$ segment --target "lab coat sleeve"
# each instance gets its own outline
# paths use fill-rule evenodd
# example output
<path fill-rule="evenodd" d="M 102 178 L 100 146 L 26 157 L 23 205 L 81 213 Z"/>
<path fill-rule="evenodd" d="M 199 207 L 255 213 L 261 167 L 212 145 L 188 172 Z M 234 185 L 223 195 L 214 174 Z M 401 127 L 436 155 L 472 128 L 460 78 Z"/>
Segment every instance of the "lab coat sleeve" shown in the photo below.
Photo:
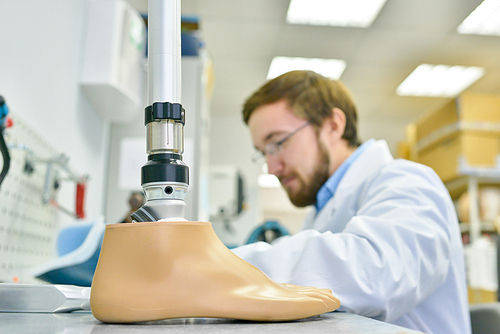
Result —
<path fill-rule="evenodd" d="M 433 172 L 415 164 L 415 167 L 394 168 L 383 173 L 367 183 L 359 193 L 357 211 L 340 233 L 305 230 L 274 245 L 270 245 L 262 242 L 234 249 L 236 254 L 262 270 L 276 281 L 296 284 L 330 288 L 340 300 L 343 310 L 390 322 L 405 314 L 430 295 L 445 281 L 450 266 L 450 224 L 458 224 L 451 202 L 445 188 Z"/>

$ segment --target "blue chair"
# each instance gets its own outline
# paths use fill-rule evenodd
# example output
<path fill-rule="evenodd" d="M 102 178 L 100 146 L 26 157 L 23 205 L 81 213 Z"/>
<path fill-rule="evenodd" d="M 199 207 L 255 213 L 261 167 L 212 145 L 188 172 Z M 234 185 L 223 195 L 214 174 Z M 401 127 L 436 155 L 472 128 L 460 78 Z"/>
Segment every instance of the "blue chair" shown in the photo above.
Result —
<path fill-rule="evenodd" d="M 91 223 L 67 227 L 61 230 L 58 236 L 57 243 L 57 247 L 58 257 L 36 267 L 31 270 L 31 274 L 35 277 L 44 281 L 54 284 L 64 284 L 90 287 L 97 264 L 102 244 L 105 228 L 104 218 L 100 217 L 97 221 Z"/>

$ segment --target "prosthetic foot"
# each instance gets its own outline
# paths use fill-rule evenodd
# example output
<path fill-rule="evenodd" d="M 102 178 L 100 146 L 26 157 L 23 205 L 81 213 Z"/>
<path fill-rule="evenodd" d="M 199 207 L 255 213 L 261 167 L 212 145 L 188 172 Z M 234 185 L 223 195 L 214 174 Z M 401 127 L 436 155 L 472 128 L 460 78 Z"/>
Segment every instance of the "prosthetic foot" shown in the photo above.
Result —
<path fill-rule="evenodd" d="M 295 286 L 276 283 L 258 269 L 236 256 L 223 245 L 208 222 L 150 222 L 107 225 L 100 256 L 92 284 L 90 301 L 92 312 L 99 321 L 113 323 L 125 323 L 187 317 L 204 317 L 227 318 L 258 321 L 283 321 L 300 319 L 332 311 L 341 305 L 329 290 Z"/>

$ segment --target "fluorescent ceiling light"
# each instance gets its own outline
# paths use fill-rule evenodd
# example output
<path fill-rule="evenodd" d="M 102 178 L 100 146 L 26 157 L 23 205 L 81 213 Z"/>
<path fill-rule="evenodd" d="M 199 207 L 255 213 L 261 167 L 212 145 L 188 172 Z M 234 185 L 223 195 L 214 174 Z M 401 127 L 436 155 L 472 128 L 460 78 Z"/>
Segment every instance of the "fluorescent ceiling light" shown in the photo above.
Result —
<path fill-rule="evenodd" d="M 272 60 L 268 74 L 267 79 L 272 79 L 284 73 L 294 70 L 311 70 L 324 76 L 335 80 L 340 78 L 346 66 L 346 62 L 342 60 L 332 59 L 304 58 L 276 57 Z"/>
<path fill-rule="evenodd" d="M 460 25 L 457 29 L 459 33 L 466 34 L 493 35 L 500 35 L 500 0 L 484 0 Z"/>
<path fill-rule="evenodd" d="M 373 22 L 386 2 L 386 0 L 291 0 L 287 14 L 287 22 L 293 24 L 329 25 L 331 26 L 354 27 L 360 27 L 365 28 L 371 26 Z"/>
<path fill-rule="evenodd" d="M 398 95 L 426 96 L 437 97 L 455 97 L 484 75 L 484 68 L 474 67 L 451 66 L 443 65 L 436 65 L 422 64 L 415 69 L 400 85 L 397 89 Z"/>

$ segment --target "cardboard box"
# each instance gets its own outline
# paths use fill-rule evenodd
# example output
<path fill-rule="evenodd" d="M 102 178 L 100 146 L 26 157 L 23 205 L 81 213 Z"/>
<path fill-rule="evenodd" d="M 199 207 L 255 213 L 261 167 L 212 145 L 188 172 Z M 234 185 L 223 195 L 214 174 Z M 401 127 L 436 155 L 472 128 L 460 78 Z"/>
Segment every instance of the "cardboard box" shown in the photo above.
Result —
<path fill-rule="evenodd" d="M 460 176 L 459 159 L 462 158 L 464 163 L 470 167 L 500 168 L 497 164 L 497 158 L 500 154 L 500 96 L 494 95 L 471 93 L 464 93 L 441 108 L 426 114 L 415 123 L 415 137 L 417 142 L 416 155 L 416 161 L 432 167 L 444 182 L 450 181 Z"/>
<path fill-rule="evenodd" d="M 468 287 L 468 296 L 469 304 L 489 303 L 498 301 L 497 295 L 497 291 L 493 291 L 481 289 L 474 289 L 470 287 Z"/>

